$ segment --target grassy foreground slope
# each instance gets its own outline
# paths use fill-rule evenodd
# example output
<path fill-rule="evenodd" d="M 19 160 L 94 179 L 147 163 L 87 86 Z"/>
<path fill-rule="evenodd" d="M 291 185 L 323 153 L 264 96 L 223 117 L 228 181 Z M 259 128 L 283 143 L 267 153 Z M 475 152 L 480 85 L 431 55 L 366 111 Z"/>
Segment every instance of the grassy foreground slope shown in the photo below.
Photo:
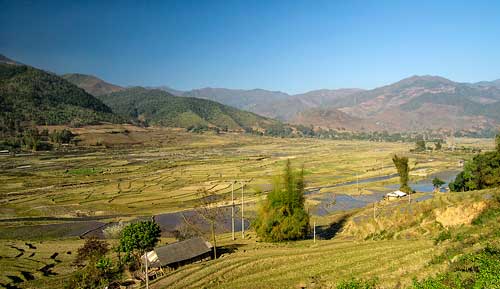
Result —
<path fill-rule="evenodd" d="M 205 288 L 300 288 L 299 284 L 309 288 L 319 288 L 332 287 L 340 281 L 354 277 L 368 277 L 378 276 L 390 288 L 394 288 L 401 280 L 408 282 L 415 275 L 421 276 L 431 271 L 424 266 L 439 249 L 434 247 L 431 241 L 369 241 L 361 242 L 322 240 L 314 244 L 309 240 L 282 245 L 268 244 L 259 244 L 253 248 L 242 250 L 229 256 L 205 263 L 189 265 L 178 270 L 157 282 L 150 288 L 199 288 L 206 286 Z"/>
<path fill-rule="evenodd" d="M 369 219 L 359 218 L 372 209 L 367 208 L 349 216 L 348 224 L 331 240 L 320 240 L 314 243 L 310 240 L 279 244 L 255 242 L 253 234 L 250 240 L 238 240 L 237 252 L 209 262 L 182 267 L 156 282 L 152 288 L 241 288 L 335 288 L 340 282 L 351 278 L 378 279 L 379 288 L 411 288 L 414 279 L 421 280 L 463 266 L 464 260 L 487 247 L 500 245 L 500 200 L 498 189 L 465 193 L 451 193 L 418 203 L 412 203 L 413 211 L 403 211 L 407 206 L 406 202 L 395 202 L 389 206 L 391 212 L 402 212 L 397 217 L 387 214 L 382 214 L 373 222 Z M 454 272 L 461 282 L 473 282 L 475 277 L 465 269 L 463 273 Z M 374 232 L 364 241 L 362 230 L 352 232 L 355 226 L 362 228 L 370 227 Z M 424 288 L 456 288 L 452 287 L 421 287 Z M 429 231 L 426 226 L 436 228 Z M 394 226 L 387 225 L 392 221 Z"/>

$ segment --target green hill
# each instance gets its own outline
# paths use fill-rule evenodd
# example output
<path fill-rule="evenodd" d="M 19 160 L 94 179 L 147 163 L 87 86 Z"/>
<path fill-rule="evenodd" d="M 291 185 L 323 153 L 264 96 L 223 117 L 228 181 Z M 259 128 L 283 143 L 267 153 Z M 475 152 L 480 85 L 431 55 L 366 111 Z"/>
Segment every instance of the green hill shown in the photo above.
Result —
<path fill-rule="evenodd" d="M 263 129 L 280 123 L 278 121 L 266 118 L 212 101 L 208 100 L 189 97 L 178 97 L 164 91 L 157 89 L 148 89 L 139 87 L 135 87 L 106 95 L 100 97 L 101 100 L 112 108 L 117 113 L 125 117 L 137 119 L 152 124 L 157 125 L 188 128 L 198 126 L 225 128 L 232 130 L 255 129 Z"/>
<path fill-rule="evenodd" d="M 74 123 L 87 124 L 96 123 L 102 121 L 110 121 L 117 120 L 111 109 L 98 99 L 60 77 L 56 75 L 28 66 L 0 63 L 0 122 L 2 129 L 12 129 L 22 123 L 43 124 L 53 125 Z"/>

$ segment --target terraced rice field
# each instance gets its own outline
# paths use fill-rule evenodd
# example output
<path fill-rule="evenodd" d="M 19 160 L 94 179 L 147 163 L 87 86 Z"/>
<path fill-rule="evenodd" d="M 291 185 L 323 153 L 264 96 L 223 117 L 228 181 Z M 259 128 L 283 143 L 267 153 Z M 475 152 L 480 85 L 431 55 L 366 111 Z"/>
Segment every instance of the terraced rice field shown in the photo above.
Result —
<path fill-rule="evenodd" d="M 150 287 L 155 289 L 166 288 L 298 288 L 302 285 L 308 288 L 326 288 L 335 286 L 339 281 L 353 277 L 371 278 L 376 276 L 382 281 L 381 285 L 385 288 L 394 288 L 399 284 L 408 284 L 414 276 L 421 277 L 431 272 L 434 268 L 427 266 L 429 261 L 434 254 L 438 254 L 439 248 L 435 247 L 431 241 L 410 241 L 406 240 L 376 241 L 365 241 L 361 242 L 347 241 L 321 240 L 314 244 L 309 240 L 284 245 L 270 244 L 256 244 L 250 247 L 244 246 L 240 247 L 236 253 L 209 262 L 195 264 L 183 267 L 158 280 Z"/>
<path fill-rule="evenodd" d="M 107 127 L 78 128 L 79 137 L 83 146 L 66 148 L 60 151 L 0 157 L 0 284 L 14 284 L 18 287 L 35 288 L 57 288 L 73 269 L 71 265 L 75 251 L 83 242 L 75 237 L 111 222 L 123 221 L 192 209 L 196 202 L 198 189 L 205 188 L 221 196 L 221 206 L 228 203 L 231 190 L 230 181 L 245 181 L 245 218 L 250 219 L 257 203 L 271 187 L 272 177 L 281 171 L 287 158 L 297 167 L 304 163 L 308 192 L 306 203 L 318 225 L 327 226 L 339 216 L 315 213 L 314 208 L 320 204 L 325 205 L 324 196 L 334 194 L 355 195 L 379 192 L 388 185 L 398 182 L 396 177 L 360 183 L 359 190 L 353 181 L 395 174 L 391 159 L 393 153 L 409 154 L 411 167 L 432 173 L 457 169 L 457 160 L 473 156 L 460 152 L 441 152 L 421 154 L 408 153 L 414 144 L 358 141 L 339 141 L 315 139 L 286 139 L 237 134 L 193 134 L 173 129 Z M 357 243 L 353 241 L 323 240 L 314 245 L 309 241 L 278 245 L 255 242 L 255 236 L 241 244 L 237 252 L 209 262 L 191 265 L 181 268 L 157 283 L 155 288 L 198 288 L 203 286 L 229 288 L 281 288 L 313 283 L 321 287 L 332 286 L 341 279 L 352 277 L 384 276 L 383 284 L 391 287 L 400 279 L 406 282 L 414 275 L 419 276 L 428 271 L 424 267 L 435 250 L 429 241 L 386 241 Z M 484 148 L 493 147 L 490 141 L 474 140 L 466 145 Z M 52 275 L 39 270 L 49 265 Z M 242 183 L 236 183 L 234 189 L 240 192 Z M 235 243 L 227 240 L 222 245 L 230 245 Z M 27 243 L 37 246 L 36 250 L 29 247 Z"/>
<path fill-rule="evenodd" d="M 391 162 L 391 155 L 397 153 L 407 153 L 414 144 L 324 140 L 314 139 L 285 139 L 236 134 L 193 134 L 167 129 L 151 129 L 150 132 L 129 132 L 125 135 L 135 141 L 144 141 L 139 145 L 123 146 L 119 144 L 90 148 L 12 157 L 0 157 L 0 218 L 35 217 L 73 217 L 104 216 L 123 218 L 140 215 L 144 216 L 192 208 L 199 188 L 206 188 L 226 196 L 230 191 L 229 181 L 247 181 L 246 193 L 248 198 L 257 198 L 260 192 L 269 190 L 272 177 L 281 170 L 286 159 L 291 159 L 295 165 L 305 164 L 307 185 L 311 187 L 322 187 L 367 178 L 394 174 L 395 170 Z M 458 158 L 464 158 L 463 154 L 451 154 L 435 153 L 411 155 L 415 169 L 423 167 L 432 172 L 456 168 Z M 84 143 L 91 138 L 99 138 L 105 143 L 109 137 L 114 141 L 120 134 L 96 130 L 80 136 Z M 382 182 L 361 184 L 360 189 L 365 193 L 382 188 L 386 185 L 397 182 L 396 177 Z M 357 188 L 353 185 L 342 188 L 345 193 L 357 193 Z"/>
<path fill-rule="evenodd" d="M 1 251 L 0 272 L 0 287 L 7 287 L 7 284 L 16 285 L 26 285 L 26 281 L 30 281 L 32 288 L 44 288 L 45 281 L 64 278 L 75 269 L 70 265 L 74 260 L 78 247 L 82 246 L 84 240 L 69 239 L 67 240 L 37 241 L 3 240 L 0 241 Z M 54 287 L 54 283 L 46 288 Z"/>

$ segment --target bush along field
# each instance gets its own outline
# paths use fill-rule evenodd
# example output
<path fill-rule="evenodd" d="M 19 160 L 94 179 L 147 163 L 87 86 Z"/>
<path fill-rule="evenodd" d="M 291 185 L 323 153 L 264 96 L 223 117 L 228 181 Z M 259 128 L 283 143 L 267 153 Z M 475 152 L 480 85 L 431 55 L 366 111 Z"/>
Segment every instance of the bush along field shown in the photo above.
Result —
<path fill-rule="evenodd" d="M 157 246 L 200 235 L 214 244 L 214 259 L 182 266 L 152 277 L 149 288 L 498 288 L 500 213 L 500 192 L 491 181 L 498 167 L 493 158 L 491 140 L 463 140 L 472 149 L 456 151 L 447 150 L 411 152 L 413 144 L 357 141 L 275 138 L 233 133 L 189 133 L 184 130 L 105 125 L 72 129 L 70 144 L 56 144 L 65 128 L 61 127 L 42 135 L 59 147 L 56 151 L 24 153 L 0 157 L 1 206 L 0 211 L 0 286 L 11 288 L 101 288 L 105 286 L 144 286 L 144 269 L 140 261 L 141 254 Z M 421 181 L 430 182 L 442 173 L 457 175 L 462 170 L 467 171 L 463 176 L 481 185 L 456 192 L 423 191 L 413 186 Z M 237 196 L 238 231 L 246 228 L 232 239 L 229 212 L 232 188 Z M 412 195 L 394 200 L 381 199 L 386 192 L 399 188 L 404 184 Z M 240 217 L 240 194 L 244 195 L 244 221 Z M 196 217 L 205 219 L 209 226 L 197 225 Z M 488 159 L 475 157 L 478 150 L 483 150 Z M 475 164 L 463 168 L 458 165 L 461 160 Z"/>

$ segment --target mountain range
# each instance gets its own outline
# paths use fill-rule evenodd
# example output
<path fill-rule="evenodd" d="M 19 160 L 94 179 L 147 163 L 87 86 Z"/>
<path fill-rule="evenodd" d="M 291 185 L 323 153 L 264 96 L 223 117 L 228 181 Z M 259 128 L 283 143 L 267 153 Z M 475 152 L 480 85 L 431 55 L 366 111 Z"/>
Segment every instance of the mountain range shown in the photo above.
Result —
<path fill-rule="evenodd" d="M 442 129 L 478 131 L 497 128 L 500 124 L 500 80 L 474 83 L 459 83 L 437 76 L 424 75 L 409 77 L 392 84 L 369 90 L 355 89 L 317 90 L 295 95 L 287 95 L 282 92 L 255 90 L 237 90 L 218 88 L 206 88 L 182 92 L 171 90 L 181 96 L 194 95 L 201 98 L 216 99 L 224 103 L 262 115 L 294 124 L 310 125 L 336 129 L 379 131 L 383 130 L 394 131 L 417 131 L 429 129 L 436 130 Z M 223 99 L 216 95 L 224 95 Z"/>
<path fill-rule="evenodd" d="M 57 125 L 61 124 L 82 125 L 104 122 L 139 122 L 172 127 L 199 128 L 214 128 L 245 131 L 262 131 L 272 127 L 283 127 L 280 122 L 210 100 L 187 97 L 179 97 L 162 90 L 138 87 L 126 88 L 107 83 L 96 77 L 82 74 L 69 74 L 61 76 L 16 62 L 0 55 L 0 136 L 15 134 L 21 127 L 33 125 Z"/>
<path fill-rule="evenodd" d="M 247 90 L 220 88 L 205 88 L 182 91 L 165 86 L 153 88 L 123 87 L 108 83 L 94 76 L 81 74 L 68 74 L 60 76 L 24 65 L 0 55 L 2 67 L 1 93 L 11 96 L 1 100 L 7 109 L 22 111 L 23 119 L 35 118 L 37 122 L 61 122 L 54 117 L 52 103 L 56 108 L 66 104 L 83 103 L 83 109 L 94 109 L 84 106 L 93 103 L 99 113 L 112 114 L 121 118 L 139 118 L 155 124 L 187 127 L 195 125 L 217 126 L 233 129 L 263 128 L 283 124 L 279 121 L 292 124 L 353 131 L 393 131 L 452 130 L 481 131 L 498 129 L 500 125 L 500 80 L 471 83 L 461 83 L 437 76 L 412 76 L 388 85 L 368 90 L 352 88 L 340 89 L 323 89 L 292 95 L 283 92 L 260 89 Z M 31 104 L 25 108 L 21 105 L 14 105 L 16 94 L 24 95 L 22 103 L 26 103 L 25 91 L 30 91 Z M 43 108 L 52 111 L 49 118 L 36 112 Z M 61 103 L 53 100 L 62 97 Z M 95 117 L 90 119 L 94 120 L 107 118 Z"/>

